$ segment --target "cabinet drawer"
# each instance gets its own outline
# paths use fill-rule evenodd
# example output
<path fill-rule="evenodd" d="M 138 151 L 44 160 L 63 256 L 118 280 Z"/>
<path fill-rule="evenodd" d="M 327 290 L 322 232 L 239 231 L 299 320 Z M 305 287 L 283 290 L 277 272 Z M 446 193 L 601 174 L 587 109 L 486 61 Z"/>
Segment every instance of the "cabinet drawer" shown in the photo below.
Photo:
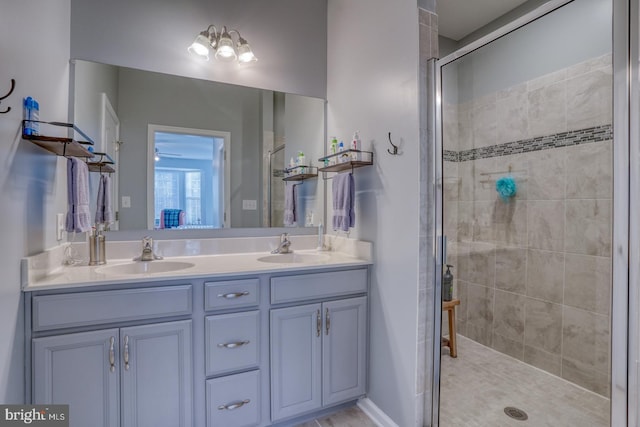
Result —
<path fill-rule="evenodd" d="M 227 427 L 249 427 L 258 425 L 260 421 L 260 385 L 259 370 L 227 376 L 206 381 L 207 427 L 214 427 L 222 426 Z"/>
<path fill-rule="evenodd" d="M 290 302 L 317 298 L 321 298 L 359 293 L 363 293 L 367 291 L 367 269 L 352 270 L 277 277 L 271 278 L 271 304 Z"/>
<path fill-rule="evenodd" d="M 260 348 L 259 341 L 259 310 L 250 312 L 227 314 L 207 317 L 205 325 L 206 347 L 206 375 L 209 376 L 258 366 L 259 360 L 259 352 Z"/>
<path fill-rule="evenodd" d="M 192 313 L 192 286 L 188 285 L 172 286 L 92 292 L 37 296 L 33 298 L 33 331 L 39 331 L 125 321 L 138 320 L 172 316 L 187 315 Z"/>
<path fill-rule="evenodd" d="M 204 309 L 207 310 L 254 306 L 259 304 L 259 279 L 250 279 L 214 282 L 205 282 L 205 296 Z"/>

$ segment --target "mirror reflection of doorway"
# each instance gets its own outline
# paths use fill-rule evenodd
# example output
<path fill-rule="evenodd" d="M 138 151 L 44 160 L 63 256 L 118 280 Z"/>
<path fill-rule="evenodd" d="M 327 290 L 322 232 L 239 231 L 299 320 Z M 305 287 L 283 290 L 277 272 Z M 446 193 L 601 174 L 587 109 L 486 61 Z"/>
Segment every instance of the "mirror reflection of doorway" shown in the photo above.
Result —
<path fill-rule="evenodd" d="M 447 238 L 445 264 L 453 265 L 453 278 L 445 275 L 443 282 L 452 285 L 451 301 L 443 301 L 442 337 L 445 345 L 440 348 L 439 427 L 511 426 L 526 420 L 532 426 L 610 426 L 611 346 L 613 144 L 612 9 L 611 0 L 583 0 L 571 2 L 511 32 L 452 54 L 439 61 L 442 128 L 442 229 Z"/>
<path fill-rule="evenodd" d="M 196 129 L 180 128 L 155 125 L 149 125 L 149 157 L 150 161 L 148 183 L 148 219 L 152 229 L 209 229 L 225 227 L 229 220 L 229 182 L 227 160 L 229 156 L 227 147 L 230 137 L 229 133 Z"/>

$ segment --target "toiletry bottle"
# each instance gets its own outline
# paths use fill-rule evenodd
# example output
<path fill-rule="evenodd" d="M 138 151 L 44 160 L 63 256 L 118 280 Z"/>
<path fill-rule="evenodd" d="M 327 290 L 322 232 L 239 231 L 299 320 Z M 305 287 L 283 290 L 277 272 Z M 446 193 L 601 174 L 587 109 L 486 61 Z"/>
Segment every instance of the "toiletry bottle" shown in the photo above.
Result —
<path fill-rule="evenodd" d="M 304 153 L 301 151 L 299 151 L 298 154 L 298 166 L 304 166 L 306 161 Z"/>
<path fill-rule="evenodd" d="M 32 120 L 33 100 L 30 96 L 23 99 L 23 117 L 25 121 L 24 124 L 24 135 L 33 135 L 33 123 L 29 120 Z"/>
<path fill-rule="evenodd" d="M 332 137 L 330 148 L 330 155 L 333 155 L 337 153 L 338 146 L 338 142 L 336 137 Z M 330 164 L 332 165 L 336 164 L 336 158 L 334 157 L 333 156 L 330 160 Z"/>
<path fill-rule="evenodd" d="M 353 139 L 351 143 L 351 150 L 360 150 L 361 144 L 358 131 L 357 130 L 354 134 Z M 360 160 L 358 155 L 359 153 L 352 151 L 351 154 L 351 159 L 352 161 L 356 161 Z"/>
<path fill-rule="evenodd" d="M 453 298 L 453 276 L 449 268 L 453 268 L 453 265 L 446 264 L 447 269 L 443 277 L 442 296 L 443 301 L 451 301 Z"/>
<path fill-rule="evenodd" d="M 32 123 L 32 130 L 34 135 L 39 135 L 39 126 L 40 124 L 38 123 L 39 119 L 39 104 L 37 100 L 33 99 L 33 104 L 31 112 L 31 120 L 35 120 Z"/>

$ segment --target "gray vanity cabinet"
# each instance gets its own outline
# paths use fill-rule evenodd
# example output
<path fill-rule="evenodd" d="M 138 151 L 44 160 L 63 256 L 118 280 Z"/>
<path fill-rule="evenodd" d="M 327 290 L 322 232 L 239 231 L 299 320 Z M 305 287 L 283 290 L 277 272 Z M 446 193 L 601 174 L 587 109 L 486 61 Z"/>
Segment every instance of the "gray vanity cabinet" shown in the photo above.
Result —
<path fill-rule="evenodd" d="M 102 330 L 32 339 L 33 355 L 33 404 L 70 404 L 71 426 L 116 427 L 120 425 L 119 403 L 120 399 L 120 374 L 115 359 L 119 351 L 119 329 Z M 110 354 L 113 359 L 113 370 L 111 367 Z"/>
<path fill-rule="evenodd" d="M 70 404 L 70 426 L 139 427 L 146 426 L 189 427 L 193 425 L 193 365 L 192 319 L 193 293 L 191 284 L 178 284 L 173 286 L 143 287 L 86 292 L 70 292 L 35 295 L 26 302 L 32 301 L 29 321 L 31 325 L 32 404 Z M 179 316 L 183 320 L 167 320 Z"/>
<path fill-rule="evenodd" d="M 320 303 L 271 310 L 271 407 L 272 420 L 280 420 L 335 404 L 356 399 L 365 394 L 366 363 L 367 305 L 367 298 L 364 296 Z"/>
<path fill-rule="evenodd" d="M 186 427 L 192 425 L 191 320 L 187 320 L 121 328 L 52 336 L 33 339 L 34 404 L 70 404 L 70 423 L 72 427 L 100 426 L 109 427 L 165 426 L 170 427 Z"/>

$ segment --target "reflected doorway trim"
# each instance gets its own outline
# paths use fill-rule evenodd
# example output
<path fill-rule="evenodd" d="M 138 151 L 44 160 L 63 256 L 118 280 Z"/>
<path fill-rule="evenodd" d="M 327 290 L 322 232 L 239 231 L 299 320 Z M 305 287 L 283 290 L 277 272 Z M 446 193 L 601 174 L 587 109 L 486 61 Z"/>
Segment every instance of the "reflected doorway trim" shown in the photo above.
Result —
<path fill-rule="evenodd" d="M 120 121 L 106 93 L 100 93 L 101 107 L 100 125 L 101 129 L 100 135 L 101 139 L 101 144 L 100 151 L 107 153 L 113 158 L 116 166 L 115 171 L 112 175 L 112 208 L 114 212 L 114 221 L 109 226 L 109 231 L 115 231 L 119 230 L 119 178 L 119 174 L 120 128 Z M 114 132 L 115 136 L 115 141 L 107 141 L 107 124 L 109 116 L 116 127 Z M 112 144 L 110 148 L 108 144 Z"/>
<path fill-rule="evenodd" d="M 146 200 L 147 206 L 147 230 L 154 230 L 155 224 L 154 218 L 155 214 L 154 175 L 155 167 L 155 132 L 179 133 L 190 135 L 199 135 L 223 139 L 224 153 L 224 205 L 223 228 L 230 228 L 230 223 L 231 219 L 230 212 L 230 176 L 231 148 L 230 144 L 231 138 L 231 132 L 169 126 L 153 124 L 148 124 L 147 131 L 147 181 L 146 186 L 147 196 Z"/>
<path fill-rule="evenodd" d="M 268 150 L 268 172 L 267 187 L 268 213 L 267 211 L 268 218 L 267 227 L 275 227 L 272 223 L 272 195 L 273 163 L 273 155 L 285 149 L 285 144 L 281 144 L 280 146 L 272 150 Z"/>
<path fill-rule="evenodd" d="M 638 165 L 640 158 L 640 124 L 636 119 L 630 124 L 629 113 L 631 107 L 632 117 L 640 117 L 640 40 L 638 16 L 640 9 L 637 0 L 613 0 L 613 80 L 614 108 L 613 113 L 614 143 L 613 178 L 614 182 L 612 262 L 611 355 L 611 426 L 635 426 L 639 420 L 637 395 L 640 345 L 638 341 L 640 329 L 638 282 L 640 278 L 638 259 L 640 255 L 640 227 L 637 220 L 630 223 L 630 218 L 640 218 L 640 169 Z M 552 0 L 518 19 L 437 61 L 435 68 L 429 70 L 435 74 L 436 111 L 432 113 L 435 124 L 434 136 L 435 140 L 432 170 L 436 171 L 436 190 L 435 194 L 437 246 L 435 260 L 435 303 L 432 323 L 434 327 L 432 344 L 433 370 L 431 426 L 439 426 L 441 334 L 441 278 L 442 266 L 446 259 L 442 222 L 443 205 L 442 158 L 441 78 L 442 67 L 547 14 L 571 2 L 573 0 Z M 630 76 L 630 64 L 634 65 Z M 629 263 L 630 256 L 635 262 Z M 630 4 L 634 13 L 630 14 Z"/>

